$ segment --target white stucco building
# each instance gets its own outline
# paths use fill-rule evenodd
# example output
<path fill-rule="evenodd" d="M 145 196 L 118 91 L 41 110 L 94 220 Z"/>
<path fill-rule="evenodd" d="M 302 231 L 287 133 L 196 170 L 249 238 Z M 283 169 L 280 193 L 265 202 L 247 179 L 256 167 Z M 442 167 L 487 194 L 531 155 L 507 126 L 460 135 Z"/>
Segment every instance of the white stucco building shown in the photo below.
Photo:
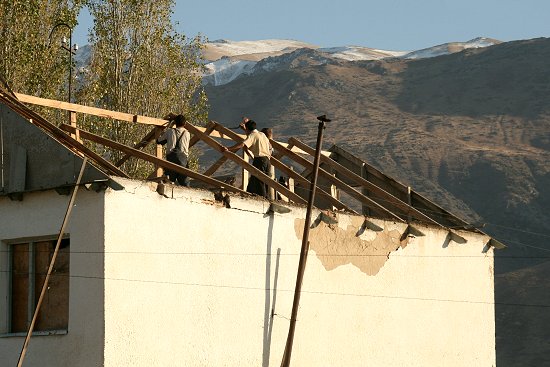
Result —
<path fill-rule="evenodd" d="M 211 191 L 167 186 L 163 196 L 158 193 L 156 183 L 109 176 L 90 165 L 76 197 L 50 287 L 26 355 L 24 366 L 263 366 L 280 366 L 287 337 L 305 217 L 305 207 L 288 205 L 292 212 L 282 214 L 269 212 L 269 201 L 231 194 L 230 208 L 215 199 Z M 404 235 L 409 224 L 367 217 L 382 230 L 365 229 L 363 216 L 331 212 L 338 224 L 315 221 L 310 233 L 310 245 L 297 320 L 291 366 L 495 366 L 495 336 L 493 247 L 487 245 L 489 237 L 476 231 L 454 231 L 452 236 L 443 226 L 413 223 L 423 235 Z M 62 223 L 69 199 L 67 188 L 73 184 L 82 159 L 8 110 L 0 110 L 4 141 L 10 141 L 10 151 L 3 151 L 2 182 L 0 205 L 0 366 L 16 366 L 41 281 Z M 17 139 L 22 128 L 31 145 Z M 318 218 L 320 211 L 316 209 L 312 218 Z M 59 177 L 69 170 L 66 180 Z"/>
<path fill-rule="evenodd" d="M 280 364 L 287 336 L 305 209 L 292 206 L 292 213 L 267 215 L 268 202 L 234 197 L 229 209 L 215 202 L 211 193 L 191 189 L 175 188 L 168 198 L 158 195 L 152 184 L 121 179 L 124 190 L 79 191 L 67 231 L 70 242 L 68 325 L 56 335 L 34 336 L 31 340 L 25 366 L 272 366 Z M 495 340 L 492 248 L 482 254 L 487 239 L 476 234 L 460 233 L 469 241 L 465 244 L 449 242 L 445 231 L 436 228 L 420 227 L 426 236 L 399 240 L 407 224 L 375 221 L 385 231 L 356 234 L 362 223 L 362 217 L 337 215 L 338 225 L 320 224 L 310 232 L 311 247 L 306 269 L 293 349 L 293 365 L 328 366 L 429 366 L 495 366 Z M 27 194 L 22 202 L 0 197 L 1 266 L 7 270 L 9 245 L 56 236 L 69 198 L 52 190 Z M 7 329 L 9 273 L 4 271 L 0 274 L 1 290 L 0 356 L 7 366 L 16 364 L 24 337 Z"/>

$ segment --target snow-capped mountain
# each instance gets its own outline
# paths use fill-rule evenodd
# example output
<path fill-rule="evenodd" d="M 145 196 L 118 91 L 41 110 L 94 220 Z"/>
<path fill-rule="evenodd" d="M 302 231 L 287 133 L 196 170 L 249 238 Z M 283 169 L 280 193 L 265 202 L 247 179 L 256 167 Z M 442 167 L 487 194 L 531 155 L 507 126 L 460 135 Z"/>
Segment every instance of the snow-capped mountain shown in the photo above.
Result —
<path fill-rule="evenodd" d="M 403 55 L 404 58 L 409 59 L 414 59 L 435 57 L 449 54 L 461 51 L 465 49 L 486 47 L 501 43 L 502 42 L 497 40 L 489 38 L 479 37 L 466 42 L 453 42 L 435 46 L 428 48 L 410 52 Z"/>
<path fill-rule="evenodd" d="M 241 75 L 247 75 L 258 71 L 276 67 L 274 63 L 278 62 L 275 57 L 294 52 L 299 49 L 315 50 L 317 55 L 322 55 L 329 59 L 351 61 L 378 60 L 389 58 L 399 58 L 412 59 L 429 58 L 459 52 L 465 49 L 491 46 L 501 42 L 497 40 L 481 37 L 465 42 L 453 42 L 414 51 L 393 51 L 376 49 L 359 46 L 345 46 L 324 48 L 301 42 L 290 40 L 231 41 L 227 40 L 218 40 L 207 43 L 204 53 L 207 71 L 204 76 L 204 83 L 217 86 L 229 83 Z M 263 62 L 260 69 L 258 63 L 269 58 L 270 62 Z"/>

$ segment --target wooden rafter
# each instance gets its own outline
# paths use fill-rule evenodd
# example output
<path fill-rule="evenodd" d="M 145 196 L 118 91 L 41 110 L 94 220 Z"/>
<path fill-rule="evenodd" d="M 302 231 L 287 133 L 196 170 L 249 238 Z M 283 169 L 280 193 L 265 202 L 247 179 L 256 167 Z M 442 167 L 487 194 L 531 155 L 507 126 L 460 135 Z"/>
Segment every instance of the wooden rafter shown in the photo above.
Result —
<path fill-rule="evenodd" d="M 336 162 L 330 158 L 325 156 L 321 156 L 321 162 L 326 164 L 339 173 L 375 194 L 379 196 L 398 209 L 402 210 L 405 215 L 414 215 L 417 219 L 421 219 L 437 225 L 441 225 L 434 220 L 407 203 L 404 202 L 384 190 L 376 185 L 359 176 Z M 290 137 L 289 142 L 303 150 L 311 154 L 314 150 L 297 139 Z"/>
<path fill-rule="evenodd" d="M 216 124 L 211 121 L 207 124 L 207 125 L 204 132 L 205 134 L 210 135 L 215 129 Z M 200 140 L 197 136 L 193 136 L 190 141 L 189 144 L 189 146 L 190 148 L 200 141 Z"/>
<path fill-rule="evenodd" d="M 157 126 L 155 126 L 141 141 L 134 145 L 133 149 L 142 149 L 149 145 L 149 144 L 159 136 L 162 130 L 162 128 Z M 131 157 L 131 155 L 127 154 L 121 158 L 121 159 L 114 164 L 118 167 L 119 167 Z"/>
<path fill-rule="evenodd" d="M 305 204 L 307 202 L 302 198 L 296 194 L 277 182 L 249 163 L 244 160 L 234 153 L 223 150 L 221 145 L 211 137 L 187 122 L 185 128 L 192 133 L 199 136 L 201 140 L 217 151 L 247 170 L 265 184 L 286 196 L 291 200 L 297 203 Z"/>
<path fill-rule="evenodd" d="M 226 156 L 222 156 L 209 168 L 204 172 L 204 175 L 209 176 L 210 176 L 218 170 L 228 159 Z"/>
<path fill-rule="evenodd" d="M 401 217 L 384 207 L 370 198 L 367 197 L 331 174 L 322 168 L 319 168 L 319 174 L 337 187 L 343 190 L 361 202 L 372 207 L 372 209 L 380 214 L 389 216 L 399 220 L 404 221 Z M 306 159 L 293 152 L 277 142 L 272 141 L 273 148 L 280 152 L 285 154 L 282 155 L 288 157 L 305 168 L 310 170 L 313 168 L 313 164 Z"/>
<path fill-rule="evenodd" d="M 139 150 L 135 149 L 83 130 L 79 130 L 81 138 L 93 141 L 118 150 L 136 157 L 150 162 L 169 170 L 177 172 L 206 183 L 229 191 L 249 195 L 246 192 L 228 184 L 210 177 L 201 174 L 181 166 L 156 157 Z M 69 125 L 63 124 L 60 127 L 65 131 L 75 134 L 77 129 Z"/>
<path fill-rule="evenodd" d="M 46 120 L 38 114 L 30 109 L 19 101 L 11 96 L 11 95 L 0 92 L 0 99 L 7 105 L 22 116 L 26 118 L 33 124 L 39 127 L 50 134 L 58 141 L 78 154 L 82 156 L 87 156 L 97 165 L 105 170 L 109 174 L 121 177 L 129 177 L 126 173 L 122 171 L 117 167 L 94 152 L 76 139 L 66 134 L 60 129 Z"/>
<path fill-rule="evenodd" d="M 311 181 L 301 175 L 277 159 L 272 156 L 270 160 L 272 165 L 283 172 L 289 177 L 293 179 L 297 182 L 302 184 L 304 188 L 311 186 Z M 322 189 L 318 185 L 316 191 L 321 198 L 326 200 L 333 206 L 340 210 L 345 210 L 352 213 L 358 214 L 356 211 L 350 208 L 334 197 Z"/>
<path fill-rule="evenodd" d="M 310 185 L 310 180 L 309 180 L 298 173 L 292 170 L 286 165 L 273 156 L 269 159 L 274 167 L 282 171 L 297 182 L 303 183 L 305 188 Z M 321 197 L 327 200 L 330 204 L 339 209 L 343 209 L 355 213 L 356 212 L 328 193 L 317 186 L 318 193 Z M 237 134 L 221 125 L 215 122 L 215 129 L 221 133 L 219 134 L 224 134 L 238 142 L 245 140 L 241 135 Z M 296 153 L 291 151 L 292 147 L 284 146 L 283 144 L 270 139 L 272 146 L 276 145 L 281 150 L 292 153 L 292 155 L 297 155 Z"/>

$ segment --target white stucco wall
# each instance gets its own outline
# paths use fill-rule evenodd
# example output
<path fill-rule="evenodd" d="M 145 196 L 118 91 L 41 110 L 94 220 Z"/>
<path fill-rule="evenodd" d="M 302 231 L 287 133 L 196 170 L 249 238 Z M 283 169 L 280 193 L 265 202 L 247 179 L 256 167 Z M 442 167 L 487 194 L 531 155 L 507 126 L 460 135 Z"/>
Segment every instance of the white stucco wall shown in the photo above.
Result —
<path fill-rule="evenodd" d="M 268 202 L 231 196 L 231 209 L 213 201 L 213 193 L 182 188 L 167 192 L 169 198 L 158 195 L 153 184 L 128 180 L 118 180 L 126 187 L 123 191 L 98 193 L 80 190 L 68 227 L 71 241 L 70 317 L 68 335 L 32 337 L 24 366 L 280 366 L 287 336 L 300 250 L 305 208 L 292 207 L 292 213 L 267 216 Z M 359 238 L 355 236 L 362 222 L 362 218 L 338 214 L 339 224 L 331 226 L 322 223 L 310 232 L 311 248 L 305 273 L 292 355 L 293 366 L 495 366 L 495 344 L 493 272 L 493 252 L 481 253 L 488 238 L 467 232 L 459 233 L 469 241 L 463 245 L 446 241 L 446 232 L 440 229 L 418 226 L 426 235 L 400 243 L 399 238 L 406 226 L 401 223 L 375 221 L 385 232 L 366 231 Z M 0 196 L 0 240 L 57 234 L 69 199 L 52 192 L 25 194 L 23 202 L 15 202 Z M 20 336 L 0 337 L 0 365 L 15 366 L 24 338 Z M 7 279 L 4 272 L 0 272 L 2 295 L 0 302 L 0 334 L 5 333 Z M 0 264 L 4 270 L 7 263 L 6 252 L 0 251 Z"/>
<path fill-rule="evenodd" d="M 125 190 L 121 192 L 107 191 L 105 198 L 105 366 L 280 366 L 287 335 L 300 249 L 305 208 L 294 208 L 290 214 L 265 215 L 269 205 L 263 201 L 232 197 L 230 209 L 214 203 L 212 193 L 178 188 L 166 198 L 157 194 L 151 184 L 122 180 Z M 445 241 L 447 233 L 441 229 L 418 226 L 427 236 L 413 238 L 399 247 L 399 236 L 405 229 L 405 224 L 377 221 L 385 230 L 379 233 L 367 231 L 359 238 L 355 237 L 362 219 L 338 214 L 339 224 L 332 227 L 322 223 L 310 232 L 311 248 L 305 274 L 292 356 L 293 366 L 495 366 L 495 346 L 493 271 L 493 252 L 481 253 L 488 238 L 470 233 L 460 233 L 469 240 L 465 245 Z M 383 250 L 390 243 L 397 243 L 399 248 L 386 257 Z"/>
<path fill-rule="evenodd" d="M 70 237 L 70 258 L 69 325 L 67 335 L 32 336 L 27 350 L 24 366 L 89 367 L 103 366 L 103 345 L 104 341 L 103 306 L 103 193 L 90 192 L 82 189 L 78 192 L 66 232 Z M 16 366 L 25 337 L 19 336 L 7 335 L 8 304 L 8 258 L 6 241 L 27 238 L 50 236 L 56 237 L 60 230 L 69 200 L 69 196 L 62 196 L 53 191 L 24 194 L 23 201 L 12 201 L 6 196 L 0 196 L 0 366 Z"/>

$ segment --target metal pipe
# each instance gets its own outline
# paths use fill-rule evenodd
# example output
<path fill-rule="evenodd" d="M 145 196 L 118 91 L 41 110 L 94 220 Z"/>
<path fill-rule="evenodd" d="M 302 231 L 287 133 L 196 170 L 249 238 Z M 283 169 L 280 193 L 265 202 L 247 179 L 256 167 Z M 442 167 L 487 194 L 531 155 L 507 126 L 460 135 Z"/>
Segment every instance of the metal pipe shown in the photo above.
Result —
<path fill-rule="evenodd" d="M 317 179 L 320 161 L 321 148 L 323 135 L 323 131 L 325 127 L 325 122 L 331 121 L 324 115 L 317 118 L 319 121 L 315 155 L 312 180 L 310 185 L 310 189 L 306 213 L 299 264 L 296 282 L 293 304 L 288 335 L 282 362 L 280 367 L 289 367 L 290 363 L 297 315 L 301 291 L 302 284 L 309 247 L 309 241 L 308 241 L 311 218 L 311 214 L 315 195 Z"/>

